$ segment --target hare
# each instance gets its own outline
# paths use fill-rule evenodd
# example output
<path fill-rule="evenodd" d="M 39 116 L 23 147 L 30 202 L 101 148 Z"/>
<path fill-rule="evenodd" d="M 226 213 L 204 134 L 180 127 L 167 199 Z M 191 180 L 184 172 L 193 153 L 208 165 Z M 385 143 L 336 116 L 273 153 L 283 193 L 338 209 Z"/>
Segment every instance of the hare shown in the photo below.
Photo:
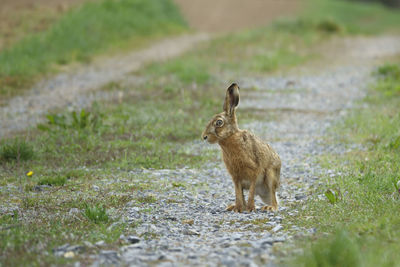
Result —
<path fill-rule="evenodd" d="M 264 143 L 257 137 L 249 131 L 239 129 L 235 112 L 239 102 L 239 86 L 234 82 L 227 90 L 222 113 L 216 114 L 207 125 L 202 135 L 202 139 L 212 144 L 218 143 L 221 147 L 223 159 L 226 167 L 232 178 L 234 184 L 236 199 L 235 203 L 227 207 L 227 211 L 241 212 L 245 210 L 250 211 L 255 211 L 254 194 L 258 194 L 266 205 L 260 209 L 263 211 L 270 210 L 275 211 L 279 208 L 276 196 L 276 191 L 280 182 L 281 161 L 277 153 L 268 144 Z M 246 204 L 243 192 L 244 189 L 248 189 L 249 193 L 247 205 Z"/>

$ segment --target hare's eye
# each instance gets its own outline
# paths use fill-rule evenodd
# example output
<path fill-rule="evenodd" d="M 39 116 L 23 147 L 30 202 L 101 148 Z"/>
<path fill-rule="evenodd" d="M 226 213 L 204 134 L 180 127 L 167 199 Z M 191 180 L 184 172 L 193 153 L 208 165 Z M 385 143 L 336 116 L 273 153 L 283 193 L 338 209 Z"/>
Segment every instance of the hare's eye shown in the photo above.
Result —
<path fill-rule="evenodd" d="M 219 127 L 221 127 L 223 124 L 223 120 L 219 119 L 216 121 L 216 126 Z"/>

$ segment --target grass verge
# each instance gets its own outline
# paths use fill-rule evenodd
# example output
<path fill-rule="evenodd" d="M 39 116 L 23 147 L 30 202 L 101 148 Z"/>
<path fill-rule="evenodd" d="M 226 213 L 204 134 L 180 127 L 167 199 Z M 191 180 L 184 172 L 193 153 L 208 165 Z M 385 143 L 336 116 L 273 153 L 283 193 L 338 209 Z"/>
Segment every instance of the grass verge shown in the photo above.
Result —
<path fill-rule="evenodd" d="M 317 241 L 311 245 L 307 245 L 304 254 L 295 260 L 295 266 L 398 266 L 399 259 L 400 221 L 399 213 L 400 209 L 400 194 L 398 182 L 400 178 L 400 113 L 400 65 L 387 64 L 379 68 L 374 75 L 378 78 L 377 84 L 372 88 L 364 102 L 368 106 L 354 111 L 335 131 L 339 132 L 342 137 L 341 143 L 361 143 L 365 150 L 353 151 L 343 155 L 327 155 L 321 161 L 324 167 L 334 170 L 341 175 L 325 179 L 325 186 L 317 189 L 314 195 L 322 194 L 328 189 L 340 197 L 335 201 L 329 201 L 325 198 L 314 198 L 309 201 L 304 211 L 293 219 L 304 227 L 318 227 Z M 327 232 L 329 237 L 324 237 Z"/>

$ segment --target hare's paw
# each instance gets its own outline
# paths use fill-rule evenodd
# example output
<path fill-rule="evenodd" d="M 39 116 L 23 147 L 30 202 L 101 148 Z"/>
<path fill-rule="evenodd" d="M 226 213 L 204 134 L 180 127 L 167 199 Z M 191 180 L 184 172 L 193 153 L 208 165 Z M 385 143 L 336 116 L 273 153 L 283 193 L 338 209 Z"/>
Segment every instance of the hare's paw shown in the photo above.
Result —
<path fill-rule="evenodd" d="M 234 204 L 232 204 L 228 206 L 226 210 L 228 211 L 241 212 L 243 211 L 243 207 L 242 206 L 238 206 Z"/>
<path fill-rule="evenodd" d="M 261 211 L 275 211 L 273 212 L 277 211 L 278 207 L 276 206 L 270 206 L 268 205 L 263 207 L 262 206 Z"/>
<path fill-rule="evenodd" d="M 227 211 L 231 211 L 234 210 L 235 206 L 236 205 L 233 204 L 229 205 L 226 209 Z"/>
<path fill-rule="evenodd" d="M 252 212 L 256 210 L 255 207 L 255 205 L 248 205 L 247 207 L 247 211 Z"/>

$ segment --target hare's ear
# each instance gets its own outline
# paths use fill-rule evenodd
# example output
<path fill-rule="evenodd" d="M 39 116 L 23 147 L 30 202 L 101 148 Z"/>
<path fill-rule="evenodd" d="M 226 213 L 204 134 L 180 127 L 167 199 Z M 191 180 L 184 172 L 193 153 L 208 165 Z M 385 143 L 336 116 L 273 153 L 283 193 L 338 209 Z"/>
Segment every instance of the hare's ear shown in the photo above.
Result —
<path fill-rule="evenodd" d="M 234 83 L 227 89 L 226 94 L 225 100 L 224 102 L 223 109 L 226 113 L 227 115 L 232 116 L 234 113 L 235 108 L 238 106 L 239 102 L 239 86 L 235 83 Z"/>

